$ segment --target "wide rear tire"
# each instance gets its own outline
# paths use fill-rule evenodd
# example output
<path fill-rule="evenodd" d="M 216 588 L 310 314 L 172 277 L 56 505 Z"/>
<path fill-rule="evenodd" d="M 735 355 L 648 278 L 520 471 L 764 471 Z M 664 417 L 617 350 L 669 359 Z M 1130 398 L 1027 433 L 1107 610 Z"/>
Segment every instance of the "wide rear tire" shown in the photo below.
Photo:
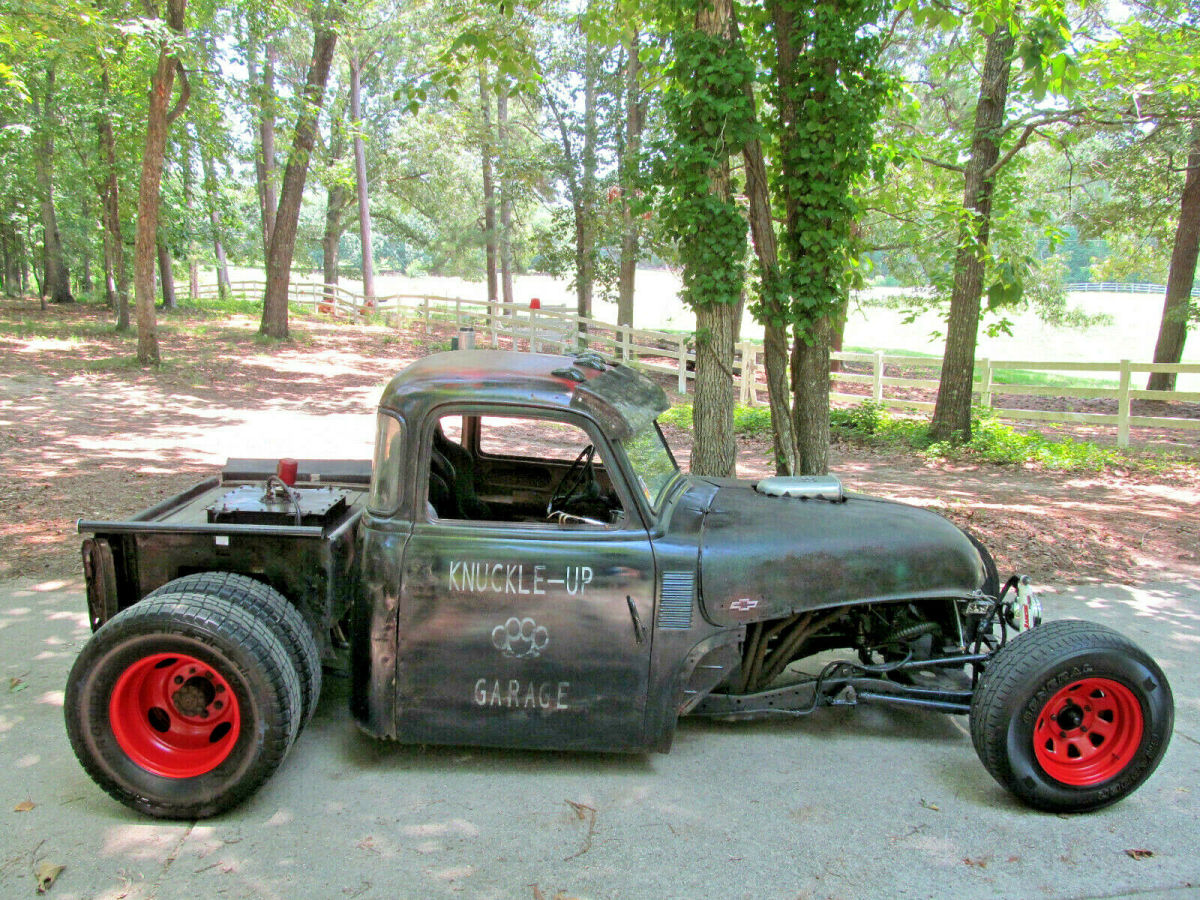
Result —
<path fill-rule="evenodd" d="M 301 730 L 311 720 L 318 703 L 322 686 L 321 654 L 312 629 L 299 609 L 277 590 L 251 577 L 235 573 L 219 572 L 193 573 L 173 580 L 149 593 L 147 598 L 168 594 L 199 593 L 222 598 L 244 609 L 271 627 L 288 652 L 300 678 L 303 716 L 300 724 Z"/>
<path fill-rule="evenodd" d="M 140 812 L 162 818 L 197 819 L 215 815 L 245 800 L 277 769 L 297 735 L 301 715 L 299 678 L 286 649 L 266 624 L 228 600 L 187 592 L 149 598 L 117 614 L 94 634 L 80 653 L 68 677 L 65 704 L 66 725 L 72 748 L 88 774 L 115 799 Z"/>
<path fill-rule="evenodd" d="M 971 737 L 982 763 L 998 782 L 1032 807 L 1055 812 L 1080 812 L 1107 806 L 1130 794 L 1150 776 L 1166 751 L 1173 727 L 1173 700 L 1170 686 L 1158 665 L 1132 641 L 1105 626 L 1081 621 L 1065 620 L 1046 623 L 1014 638 L 990 659 L 976 689 L 970 713 Z"/>

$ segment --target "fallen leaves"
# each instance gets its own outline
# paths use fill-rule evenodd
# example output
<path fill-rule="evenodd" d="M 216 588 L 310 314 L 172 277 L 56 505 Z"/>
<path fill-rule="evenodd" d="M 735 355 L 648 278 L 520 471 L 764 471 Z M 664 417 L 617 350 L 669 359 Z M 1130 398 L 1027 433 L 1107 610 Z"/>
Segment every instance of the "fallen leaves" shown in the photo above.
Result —
<path fill-rule="evenodd" d="M 1126 849 L 1124 852 L 1130 857 L 1135 860 L 1141 860 L 1151 858 L 1154 856 L 1153 851 L 1142 848 L 1137 848 L 1133 849 Z"/>
<path fill-rule="evenodd" d="M 13 811 L 18 813 L 23 812 L 30 812 L 37 806 L 31 799 L 27 799 L 14 806 Z"/>
<path fill-rule="evenodd" d="M 46 893 L 54 883 L 58 877 L 65 869 L 64 865 L 52 863 L 44 860 L 37 864 L 34 872 L 37 884 L 37 893 L 42 894 Z"/>
<path fill-rule="evenodd" d="M 588 821 L 588 830 L 583 845 L 580 850 L 564 859 L 564 861 L 570 861 L 583 855 L 590 850 L 595 833 L 597 812 L 594 807 L 568 800 L 563 801 L 574 810 L 577 821 Z"/>

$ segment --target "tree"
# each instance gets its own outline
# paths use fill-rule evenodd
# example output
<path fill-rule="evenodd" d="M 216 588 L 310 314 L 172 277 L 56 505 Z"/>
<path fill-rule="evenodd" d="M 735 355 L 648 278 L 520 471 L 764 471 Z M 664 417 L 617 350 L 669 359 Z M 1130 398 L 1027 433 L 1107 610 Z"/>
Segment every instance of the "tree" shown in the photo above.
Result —
<path fill-rule="evenodd" d="M 617 311 L 617 323 L 631 327 L 633 322 L 636 273 L 640 259 L 641 217 L 634 211 L 641 194 L 642 139 L 647 115 L 647 97 L 642 85 L 644 67 L 640 58 L 641 41 L 640 25 L 632 10 L 623 10 L 626 21 L 623 27 L 622 46 L 624 57 L 624 81 L 623 86 L 624 128 L 619 133 L 617 153 L 621 212 L 621 241 Z"/>
<path fill-rule="evenodd" d="M 41 96 L 33 101 L 39 125 L 36 165 L 37 180 L 40 191 L 41 220 L 43 235 L 44 274 L 41 291 L 42 296 L 55 303 L 75 302 L 70 290 L 70 279 L 63 252 L 54 197 L 55 189 L 54 166 L 55 155 L 54 132 L 57 127 L 57 119 L 54 109 L 55 64 L 49 63 L 46 68 Z"/>
<path fill-rule="evenodd" d="M 317 133 L 317 122 L 337 40 L 336 26 L 341 14 L 340 0 L 330 0 L 325 6 L 315 11 L 313 50 L 300 100 L 301 106 L 293 135 L 293 142 L 286 166 L 273 230 L 267 256 L 267 278 L 260 332 L 269 337 L 284 339 L 288 337 L 288 291 L 304 184 Z"/>
<path fill-rule="evenodd" d="M 690 466 L 696 474 L 726 477 L 736 474 L 736 449 L 733 430 L 733 350 L 739 333 L 745 280 L 746 222 L 733 191 L 730 156 L 740 153 L 755 130 L 754 110 L 743 88 L 754 79 L 754 68 L 734 37 L 732 0 L 700 0 L 693 17 L 681 12 L 667 19 L 674 55 L 664 105 L 670 136 L 660 150 L 662 156 L 658 182 L 664 185 L 660 213 L 668 233 L 677 243 L 683 268 L 683 299 L 696 313 L 696 383 L 693 415 L 696 434 Z"/>
<path fill-rule="evenodd" d="M 1179 211 L 1166 287 L 1163 311 L 1153 359 L 1155 363 L 1180 363 L 1187 334 L 1187 323 L 1192 304 L 1191 298 L 1200 247 L 1200 121 L 1192 125 L 1184 185 L 1180 196 Z M 1148 381 L 1148 390 L 1170 391 L 1175 389 L 1176 374 L 1172 372 L 1152 372 Z"/>
<path fill-rule="evenodd" d="M 830 345 L 834 330 L 833 323 L 845 305 L 848 288 L 848 271 L 853 252 L 853 227 L 858 211 L 852 188 L 868 167 L 875 123 L 888 85 L 876 64 L 879 41 L 871 27 L 885 10 L 883 4 L 874 0 L 768 0 L 775 41 L 774 82 L 776 116 L 772 124 L 780 158 L 774 192 L 784 211 L 782 272 L 788 296 L 787 319 L 792 328 L 793 438 L 796 444 L 796 469 L 802 474 L 823 474 L 828 469 Z M 770 319 L 777 299 L 759 310 Z M 769 294 L 775 289 L 769 282 L 764 290 Z"/>
<path fill-rule="evenodd" d="M 156 364 L 160 361 L 154 303 L 154 270 L 157 253 L 157 236 L 159 212 L 159 195 L 168 127 L 186 106 L 190 91 L 186 74 L 173 42 L 164 34 L 159 41 L 158 63 L 151 80 L 148 113 L 139 192 L 134 264 L 135 305 L 138 327 L 138 360 L 142 365 Z M 180 37 L 183 33 L 186 0 L 167 0 L 165 23 L 169 31 Z M 176 72 L 181 76 L 181 92 L 174 106 L 170 106 Z"/>
<path fill-rule="evenodd" d="M 971 437 L 971 405 L 975 355 L 985 277 L 994 261 L 989 252 L 997 177 L 1043 126 L 1077 117 L 1078 112 L 1053 103 L 1046 109 L 1026 108 L 1016 117 L 1007 116 L 1012 66 L 1020 29 L 1020 56 L 1028 76 L 1022 85 L 1030 92 L 1027 101 L 1040 101 L 1050 88 L 1066 93 L 1076 73 L 1074 58 L 1064 50 L 1070 33 L 1064 9 L 1054 1 L 1039 5 L 1028 19 L 1020 20 L 1011 10 L 983 8 L 976 13 L 973 25 L 985 33 L 984 50 L 967 160 L 961 169 L 964 184 L 957 228 L 946 346 L 930 433 L 934 440 L 965 441 Z M 988 290 L 993 294 L 1020 293 L 1020 284 L 1001 266 L 992 266 L 998 280 Z M 961 168 L 945 160 L 937 165 L 951 169 Z M 1001 157 L 1001 147 L 1007 138 L 1012 141 Z"/>
<path fill-rule="evenodd" d="M 365 55 L 370 53 L 356 47 L 350 54 L 349 62 L 350 80 L 350 128 L 353 135 L 353 151 L 361 246 L 362 250 L 362 275 L 363 291 L 368 303 L 373 303 L 375 297 L 373 243 L 369 199 L 365 143 L 363 137 L 363 123 L 361 99 L 361 78 Z"/>
<path fill-rule="evenodd" d="M 971 400 L 986 251 L 991 223 L 991 207 L 1004 128 L 1006 102 L 1015 40 L 1009 25 L 1001 24 L 987 34 L 969 158 L 964 171 L 963 209 L 966 215 L 954 263 L 954 284 L 939 389 L 931 426 L 931 436 L 936 440 L 968 440 L 971 433 Z"/>

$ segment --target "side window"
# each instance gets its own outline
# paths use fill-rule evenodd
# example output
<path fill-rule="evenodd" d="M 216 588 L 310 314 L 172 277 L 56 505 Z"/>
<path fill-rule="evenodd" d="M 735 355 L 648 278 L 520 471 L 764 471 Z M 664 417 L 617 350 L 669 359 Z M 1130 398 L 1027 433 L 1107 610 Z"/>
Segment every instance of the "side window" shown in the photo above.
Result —
<path fill-rule="evenodd" d="M 542 524 L 561 527 L 616 527 L 625 521 L 625 511 L 602 454 L 586 431 L 575 423 L 537 417 L 449 414 L 440 418 L 430 438 L 427 507 L 431 518 L 514 524 Z"/>
<path fill-rule="evenodd" d="M 376 443 L 373 459 L 371 489 L 367 507 L 373 512 L 386 514 L 395 511 L 399 502 L 403 432 L 401 422 L 391 414 L 379 413 L 377 419 Z"/>

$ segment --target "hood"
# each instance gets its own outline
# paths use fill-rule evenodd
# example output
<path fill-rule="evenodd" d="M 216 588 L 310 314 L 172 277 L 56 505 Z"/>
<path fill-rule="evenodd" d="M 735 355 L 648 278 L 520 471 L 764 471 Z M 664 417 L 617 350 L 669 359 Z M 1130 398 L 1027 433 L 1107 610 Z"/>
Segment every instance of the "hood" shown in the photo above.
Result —
<path fill-rule="evenodd" d="M 841 502 L 760 494 L 750 482 L 712 480 L 717 490 L 704 516 L 700 555 L 700 595 L 706 618 L 717 625 L 738 624 L 846 604 L 935 597 L 968 597 L 985 583 L 985 567 L 979 553 L 961 530 L 937 514 L 901 503 L 850 493 Z"/>

